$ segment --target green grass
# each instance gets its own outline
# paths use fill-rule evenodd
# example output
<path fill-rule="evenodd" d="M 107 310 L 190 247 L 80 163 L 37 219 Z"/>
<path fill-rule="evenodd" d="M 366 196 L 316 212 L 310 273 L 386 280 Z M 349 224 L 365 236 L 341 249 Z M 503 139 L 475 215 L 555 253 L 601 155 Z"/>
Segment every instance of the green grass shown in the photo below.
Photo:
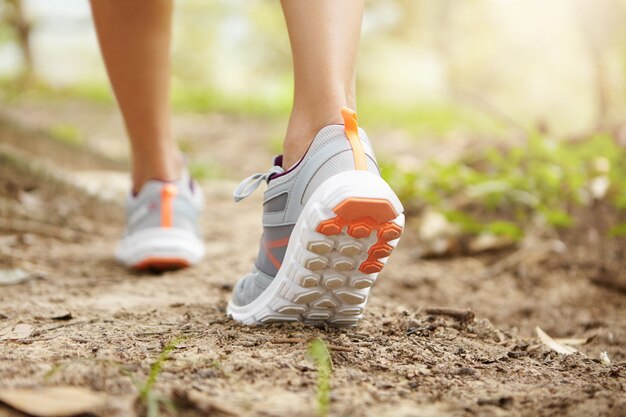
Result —
<path fill-rule="evenodd" d="M 185 337 L 176 337 L 165 344 L 155 360 L 151 365 L 148 375 L 144 381 L 138 380 L 134 374 L 128 369 L 124 363 L 110 360 L 102 360 L 87 358 L 75 359 L 59 363 L 55 363 L 43 376 L 43 381 L 48 384 L 52 377 L 69 365 L 77 363 L 90 364 L 99 363 L 118 368 L 122 374 L 128 376 L 137 388 L 139 395 L 139 399 L 146 408 L 146 413 L 147 417 L 159 417 L 159 405 L 163 405 L 172 411 L 172 414 L 176 414 L 172 401 L 167 398 L 160 396 L 155 392 L 154 387 L 160 375 L 165 362 L 168 360 L 171 353 L 178 345 L 184 341 Z M 221 370 L 221 364 L 215 359 L 210 365 Z"/>
<path fill-rule="evenodd" d="M 502 150 L 488 147 L 453 163 L 429 163 L 417 170 L 402 168 L 393 163 L 382 164 L 383 176 L 391 183 L 410 210 L 419 210 L 428 206 L 446 214 L 449 220 L 460 225 L 465 232 L 472 234 L 486 232 L 518 239 L 522 237 L 527 226 L 538 221 L 556 229 L 576 226 L 576 220 L 573 216 L 576 207 L 591 207 L 597 199 L 604 201 L 618 211 L 626 209 L 626 150 L 615 143 L 614 138 L 607 134 L 597 133 L 578 143 L 559 141 L 536 132 L 531 132 L 525 146 L 517 146 Z M 605 196 L 594 196 L 591 184 L 598 179 L 610 182 Z M 618 226 L 613 230 L 614 235 L 626 234 L 626 226 Z"/>
<path fill-rule="evenodd" d="M 266 97 L 252 94 L 246 95 L 231 95 L 216 90 L 206 86 L 196 86 L 192 87 L 184 86 L 179 86 L 172 89 L 172 104 L 175 111 L 183 113 L 187 112 L 202 113 L 218 112 L 222 113 L 275 118 L 288 116 L 290 111 L 291 101 L 291 97 L 284 95 L 276 97 Z"/>
<path fill-rule="evenodd" d="M 183 341 L 183 337 L 177 337 L 168 342 L 164 347 L 156 359 L 152 364 L 147 379 L 142 383 L 136 383 L 139 390 L 139 397 L 142 403 L 146 406 L 147 412 L 147 417 L 159 417 L 159 405 L 164 404 L 167 406 L 172 407 L 171 403 L 167 400 L 158 396 L 154 391 L 154 386 L 161 372 L 163 365 L 167 360 L 171 352 Z"/>
<path fill-rule="evenodd" d="M 408 101 L 404 104 L 400 103 L 379 102 L 375 97 L 369 97 L 365 94 L 359 105 L 359 118 L 365 126 L 371 126 L 382 128 L 403 129 L 418 137 L 428 136 L 437 137 L 453 132 L 492 134 L 500 134 L 504 132 L 506 127 L 501 123 L 477 109 L 452 102 L 425 103 Z"/>
<path fill-rule="evenodd" d="M 310 343 L 308 349 L 308 353 L 315 363 L 317 368 L 317 417 L 325 417 L 328 415 L 330 404 L 331 387 L 332 365 L 332 361 L 328 350 L 325 343 L 320 338 L 315 338 Z"/>
<path fill-rule="evenodd" d="M 465 106 L 452 102 L 425 103 L 412 101 L 382 102 L 375 96 L 371 96 L 364 92 L 361 96 L 359 107 L 359 117 L 363 125 L 372 128 L 382 128 L 403 129 L 417 136 L 438 136 L 457 131 L 496 134 L 505 130 L 500 122 L 473 107 Z M 275 119 L 286 119 L 289 115 L 292 102 L 291 86 L 287 83 L 277 91 L 271 94 L 249 92 L 245 94 L 230 94 L 208 85 L 186 83 L 174 80 L 171 96 L 172 106 L 176 112 L 187 113 L 205 113 L 214 112 Z M 52 101 L 75 98 L 110 105 L 115 102 L 108 83 L 101 81 L 79 81 L 68 87 L 56 88 L 35 80 L 25 87 L 12 78 L 0 79 L 0 99 L 7 101 L 23 100 L 27 98 Z"/>
<path fill-rule="evenodd" d="M 109 85 L 105 83 L 94 83 L 80 82 L 69 87 L 52 91 L 50 94 L 59 98 L 68 97 L 74 97 L 86 99 L 96 103 L 111 104 L 115 101 Z"/>

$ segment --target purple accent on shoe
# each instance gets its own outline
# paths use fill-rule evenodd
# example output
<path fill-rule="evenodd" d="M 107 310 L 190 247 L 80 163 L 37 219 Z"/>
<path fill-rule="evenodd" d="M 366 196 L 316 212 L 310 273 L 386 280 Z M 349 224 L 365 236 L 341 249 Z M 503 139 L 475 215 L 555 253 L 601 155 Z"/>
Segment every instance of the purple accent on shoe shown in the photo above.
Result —
<path fill-rule="evenodd" d="M 268 183 L 273 179 L 278 178 L 287 174 L 295 170 L 300 164 L 304 159 L 308 151 L 308 147 L 307 150 L 300 160 L 295 164 L 287 170 L 281 173 L 271 175 L 268 179 Z M 277 158 L 280 158 L 280 165 L 282 168 L 283 156 L 283 155 L 279 155 Z M 274 165 L 278 165 L 276 163 Z"/>
<path fill-rule="evenodd" d="M 278 174 L 274 174 L 269 177 L 267 182 L 269 183 L 272 179 L 278 178 L 285 175 L 290 173 L 296 169 L 304 159 L 309 150 L 313 142 L 312 140 L 304 154 L 297 163 L 283 172 Z M 283 163 L 283 155 L 279 155 L 274 158 L 274 165 L 284 168 L 282 165 Z M 328 126 L 332 126 L 336 125 L 339 126 L 343 126 L 343 124 L 332 124 Z"/>
<path fill-rule="evenodd" d="M 282 163 L 283 165 L 283 156 L 282 154 L 274 156 L 273 165 L 276 166 L 283 168 Z M 274 178 L 282 175 L 285 173 L 280 173 L 282 174 L 274 174 L 270 175 L 267 179 L 267 183 L 269 184 L 269 182 Z"/>

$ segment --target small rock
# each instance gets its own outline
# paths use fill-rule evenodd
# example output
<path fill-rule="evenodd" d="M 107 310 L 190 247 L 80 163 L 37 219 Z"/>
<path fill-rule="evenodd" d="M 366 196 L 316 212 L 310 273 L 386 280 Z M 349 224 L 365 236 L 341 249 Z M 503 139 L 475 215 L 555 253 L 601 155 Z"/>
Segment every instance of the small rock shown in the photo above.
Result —
<path fill-rule="evenodd" d="M 611 363 L 611 361 L 606 351 L 604 351 L 600 353 L 600 362 L 605 365 L 610 365 Z"/>
<path fill-rule="evenodd" d="M 477 372 L 475 369 L 467 367 L 461 367 L 455 371 L 455 374 L 461 376 L 472 376 L 477 374 Z"/>
<path fill-rule="evenodd" d="M 14 326 L 10 326 L 2 329 L 0 329 L 0 340 L 17 340 L 26 339 L 30 337 L 34 330 L 34 327 L 28 324 L 21 323 Z"/>
<path fill-rule="evenodd" d="M 72 313 L 69 311 L 59 311 L 50 316 L 51 319 L 56 320 L 69 320 L 73 318 Z"/>
<path fill-rule="evenodd" d="M 0 270 L 0 285 L 14 285 L 23 283 L 33 279 L 37 277 L 37 275 L 26 271 L 22 269 L 18 268 L 12 269 L 6 269 Z"/>
<path fill-rule="evenodd" d="M 514 240 L 506 236 L 501 236 L 490 233 L 482 233 L 469 241 L 468 246 L 468 251 L 471 253 L 477 253 L 489 251 L 498 250 L 510 247 L 516 244 Z"/>

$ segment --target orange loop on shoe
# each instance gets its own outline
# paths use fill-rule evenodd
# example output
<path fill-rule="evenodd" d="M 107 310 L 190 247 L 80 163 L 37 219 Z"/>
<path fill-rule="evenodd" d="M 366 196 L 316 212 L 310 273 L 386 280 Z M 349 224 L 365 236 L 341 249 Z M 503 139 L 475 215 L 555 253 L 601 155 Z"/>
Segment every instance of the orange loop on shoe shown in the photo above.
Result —
<path fill-rule="evenodd" d="M 166 228 L 171 228 L 173 225 L 173 201 L 178 191 L 176 185 L 172 184 L 164 184 L 161 191 L 161 227 Z"/>
<path fill-rule="evenodd" d="M 352 148 L 354 159 L 355 169 L 360 170 L 367 170 L 367 164 L 364 150 L 359 136 L 356 112 L 346 107 L 342 107 L 341 112 L 344 122 L 344 130 Z"/>

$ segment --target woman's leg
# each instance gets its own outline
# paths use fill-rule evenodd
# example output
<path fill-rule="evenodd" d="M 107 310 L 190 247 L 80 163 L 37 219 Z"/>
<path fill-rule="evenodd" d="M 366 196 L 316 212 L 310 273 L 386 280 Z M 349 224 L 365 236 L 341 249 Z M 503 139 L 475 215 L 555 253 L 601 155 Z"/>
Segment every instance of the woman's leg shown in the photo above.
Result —
<path fill-rule="evenodd" d="M 356 54 L 359 42 L 363 7 L 363 0 L 316 0 L 312 1 L 294 0 L 281 0 L 286 20 L 292 49 L 295 85 L 293 108 L 286 135 L 284 146 L 284 167 L 288 168 L 297 162 L 304 154 L 318 131 L 329 124 L 343 123 L 340 112 L 343 106 L 356 108 L 355 89 L 355 74 Z"/>
<path fill-rule="evenodd" d="M 169 94 L 171 25 L 173 4 L 171 0 L 91 0 L 91 6 L 102 53 L 113 89 L 121 110 L 130 139 L 132 151 L 133 186 L 136 192 L 148 179 L 171 180 L 179 178 L 182 162 L 178 149 L 171 132 Z"/>
<path fill-rule="evenodd" d="M 282 0 L 293 51 L 295 79 L 295 99 L 284 147 L 283 167 L 290 167 L 301 158 L 320 129 L 327 127 L 315 146 L 315 151 L 306 155 L 303 164 L 297 166 L 277 179 L 268 179 L 264 197 L 263 233 L 257 258 L 252 270 L 236 284 L 226 312 L 235 320 L 249 324 L 261 324 L 295 320 L 316 323 L 324 322 L 331 326 L 355 326 L 362 317 L 369 291 L 401 235 L 403 223 L 402 207 L 397 197 L 380 176 L 372 149 L 365 135 L 360 136 L 355 115 L 342 106 L 355 108 L 355 57 L 358 44 L 363 4 L 363 0 Z M 260 183 L 258 177 L 255 182 L 245 181 L 239 189 L 238 199 L 246 196 Z"/>

